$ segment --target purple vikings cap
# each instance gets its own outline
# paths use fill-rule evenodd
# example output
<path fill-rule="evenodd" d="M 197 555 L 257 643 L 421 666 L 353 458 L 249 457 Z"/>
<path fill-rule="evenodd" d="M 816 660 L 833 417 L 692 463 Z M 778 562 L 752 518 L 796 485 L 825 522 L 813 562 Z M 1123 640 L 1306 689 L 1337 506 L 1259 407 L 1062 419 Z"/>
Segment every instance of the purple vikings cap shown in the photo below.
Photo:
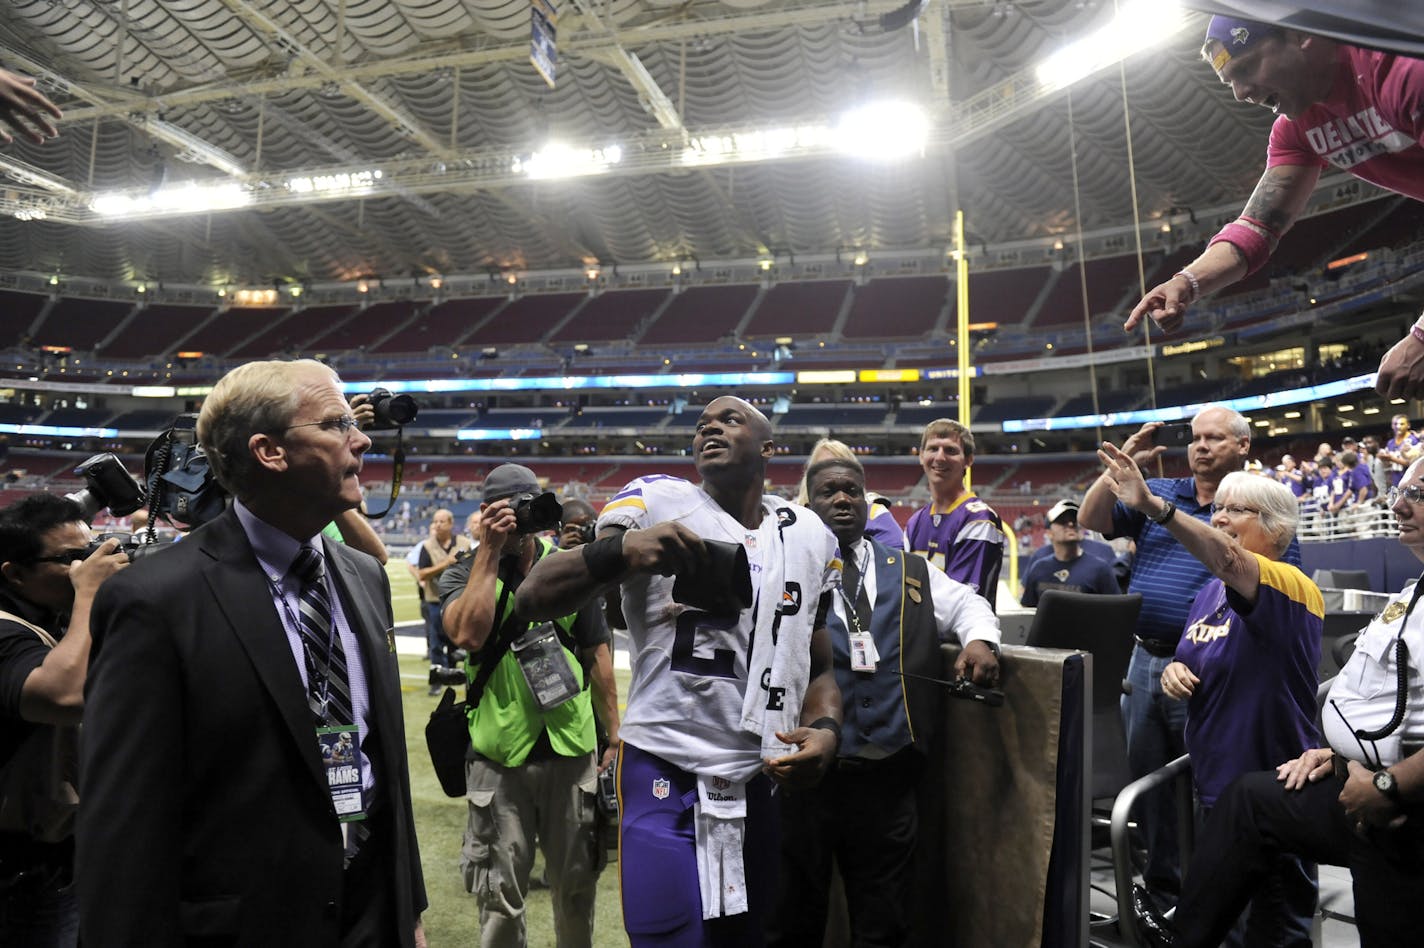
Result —
<path fill-rule="evenodd" d="M 1268 36 L 1280 32 L 1280 28 L 1271 24 L 1228 16 L 1217 15 L 1212 17 L 1208 26 L 1204 49 L 1214 69 L 1219 72 L 1234 58 L 1248 52 Z M 1219 44 L 1219 48 L 1213 49 L 1213 43 Z"/>

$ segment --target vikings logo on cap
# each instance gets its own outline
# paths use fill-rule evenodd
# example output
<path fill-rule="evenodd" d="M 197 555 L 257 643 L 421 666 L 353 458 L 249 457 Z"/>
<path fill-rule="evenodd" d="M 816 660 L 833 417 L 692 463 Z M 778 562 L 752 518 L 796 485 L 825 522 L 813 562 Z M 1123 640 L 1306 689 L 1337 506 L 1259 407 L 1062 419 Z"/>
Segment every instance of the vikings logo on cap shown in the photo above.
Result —
<path fill-rule="evenodd" d="M 1232 59 L 1249 51 L 1271 34 L 1279 32 L 1279 28 L 1269 24 L 1233 17 L 1217 15 L 1209 22 L 1202 54 L 1211 62 L 1214 69 L 1219 73 Z"/>

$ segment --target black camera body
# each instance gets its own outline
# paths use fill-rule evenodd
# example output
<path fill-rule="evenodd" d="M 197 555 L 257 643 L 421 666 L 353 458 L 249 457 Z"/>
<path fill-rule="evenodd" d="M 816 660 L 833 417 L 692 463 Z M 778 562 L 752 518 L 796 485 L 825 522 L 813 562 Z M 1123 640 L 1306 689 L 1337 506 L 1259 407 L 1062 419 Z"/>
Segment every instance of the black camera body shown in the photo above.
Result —
<path fill-rule="evenodd" d="M 596 538 L 597 526 L 595 521 L 590 520 L 581 524 L 576 525 L 577 535 L 581 544 L 585 544 L 592 543 Z"/>
<path fill-rule="evenodd" d="M 519 494 L 509 497 L 509 506 L 514 512 L 516 520 L 516 534 L 523 535 L 558 529 L 562 521 L 562 506 L 552 492 L 545 492 L 537 495 L 530 493 Z"/>
<path fill-rule="evenodd" d="M 418 415 L 419 406 L 414 397 L 408 394 L 395 395 L 387 389 L 378 387 L 369 392 L 368 401 L 374 410 L 375 418 L 370 426 L 371 430 L 388 430 L 402 427 L 414 421 Z"/>
<path fill-rule="evenodd" d="M 123 532 L 106 532 L 94 536 L 85 551 L 86 558 L 94 554 L 107 540 L 114 539 L 119 541 L 119 547 L 113 552 L 127 554 L 132 559 L 138 550 L 143 545 L 134 534 Z"/>
<path fill-rule="evenodd" d="M 107 508 L 114 517 L 126 516 L 143 507 L 145 502 L 144 490 L 113 453 L 100 453 L 89 458 L 75 468 L 75 472 L 84 478 L 87 487 L 66 497 L 80 505 L 85 522 L 91 522 L 100 510 Z"/>

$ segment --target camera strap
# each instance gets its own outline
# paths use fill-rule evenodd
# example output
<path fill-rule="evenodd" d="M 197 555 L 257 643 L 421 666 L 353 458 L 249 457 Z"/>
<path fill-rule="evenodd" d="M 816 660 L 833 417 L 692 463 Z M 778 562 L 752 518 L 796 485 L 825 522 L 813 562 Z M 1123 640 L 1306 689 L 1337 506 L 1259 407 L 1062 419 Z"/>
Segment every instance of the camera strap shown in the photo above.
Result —
<path fill-rule="evenodd" d="M 524 634 L 531 625 L 526 621 L 521 621 L 514 610 L 506 617 L 505 610 L 509 597 L 525 579 L 523 575 L 506 575 L 506 570 L 500 569 L 499 578 L 503 586 L 494 614 L 497 625 L 484 647 L 470 658 L 480 662 L 480 667 L 467 691 L 467 703 L 471 708 L 478 705 L 488 681 L 515 639 Z M 554 628 L 560 644 L 578 659 L 584 671 L 583 689 L 588 689 L 591 683 L 591 663 L 580 659 L 576 641 L 555 621 Z M 539 543 L 536 547 L 536 563 L 548 552 Z"/>
<path fill-rule="evenodd" d="M 398 426 L 397 431 L 397 439 L 396 446 L 393 456 L 393 465 L 390 497 L 386 508 L 378 513 L 371 513 L 362 509 L 362 514 L 369 520 L 376 520 L 384 518 L 393 508 L 399 494 L 402 482 L 405 459 L 405 453 L 403 445 L 404 426 Z"/>

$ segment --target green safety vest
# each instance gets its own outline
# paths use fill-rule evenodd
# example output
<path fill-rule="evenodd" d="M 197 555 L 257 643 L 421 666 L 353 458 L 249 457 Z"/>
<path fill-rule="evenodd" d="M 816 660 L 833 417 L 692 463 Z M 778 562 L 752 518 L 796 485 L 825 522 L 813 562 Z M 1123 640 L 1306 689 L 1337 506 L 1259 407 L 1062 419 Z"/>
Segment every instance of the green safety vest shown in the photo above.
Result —
<path fill-rule="evenodd" d="M 542 711 L 531 692 L 512 650 L 506 645 L 532 625 L 515 621 L 515 628 L 505 628 L 514 611 L 513 595 L 507 599 L 503 615 L 497 618 L 487 650 L 502 633 L 506 643 L 476 705 L 468 709 L 469 727 L 473 749 L 486 758 L 507 767 L 517 767 L 523 763 L 543 731 L 547 730 L 552 749 L 561 756 L 578 756 L 592 752 L 596 745 L 595 723 L 585 671 L 577 657 L 568 647 L 577 612 L 554 620 L 564 652 L 569 661 L 581 689 L 574 697 L 548 712 Z M 472 686 L 480 668 L 479 652 L 466 662 L 467 680 Z M 537 538 L 541 548 L 540 557 L 557 551 L 548 539 Z M 497 576 L 495 587 L 496 603 L 503 593 L 503 580 Z"/>

